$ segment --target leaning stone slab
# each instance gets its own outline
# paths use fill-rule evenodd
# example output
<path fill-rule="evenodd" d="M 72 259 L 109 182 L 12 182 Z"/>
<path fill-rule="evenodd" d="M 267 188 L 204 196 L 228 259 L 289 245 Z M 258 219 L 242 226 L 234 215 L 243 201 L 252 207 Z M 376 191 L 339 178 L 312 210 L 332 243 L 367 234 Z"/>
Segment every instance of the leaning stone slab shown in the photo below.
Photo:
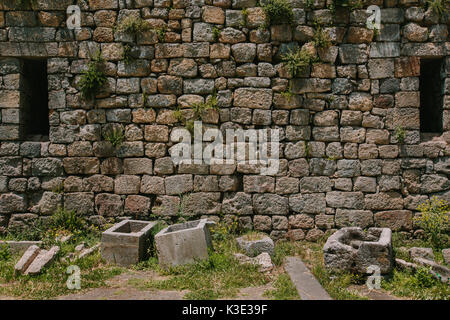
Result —
<path fill-rule="evenodd" d="M 435 278 L 436 278 L 445 283 L 449 283 L 450 273 L 450 269 L 442 265 L 440 265 L 433 261 L 422 258 L 415 258 L 414 261 L 415 262 L 423 266 L 427 267 L 431 267 L 431 272 Z"/>
<path fill-rule="evenodd" d="M 48 250 L 41 250 L 38 256 L 37 256 L 26 270 L 24 274 L 27 275 L 32 275 L 39 274 L 42 270 L 44 268 L 48 266 L 52 263 L 60 249 L 58 246 L 54 246 Z"/>
<path fill-rule="evenodd" d="M 81 251 L 77 258 L 80 259 L 81 259 L 91 254 L 97 250 L 99 247 L 100 249 L 100 244 L 96 244 L 96 245 L 90 248 L 84 249 Z"/>
<path fill-rule="evenodd" d="M 212 243 L 209 228 L 210 222 L 206 219 L 202 219 L 184 223 L 172 225 L 160 231 L 155 237 L 155 242 L 160 265 L 166 268 L 173 266 L 191 263 L 198 259 L 204 259 L 208 258 L 208 249 L 212 247 Z"/>
<path fill-rule="evenodd" d="M 19 272 L 24 273 L 38 255 L 40 252 L 40 248 L 35 245 L 31 245 L 25 252 L 21 258 L 17 263 L 15 266 L 15 271 Z"/>
<path fill-rule="evenodd" d="M 9 248 L 11 252 L 11 253 L 15 254 L 16 253 L 24 253 L 29 247 L 34 246 L 32 245 L 38 246 L 42 245 L 42 241 L 0 241 L 0 246 L 4 245 L 6 244 Z"/>
<path fill-rule="evenodd" d="M 247 236 L 243 236 L 236 239 L 237 242 L 240 248 L 245 251 L 248 256 L 253 257 L 257 256 L 266 251 L 269 255 L 273 255 L 274 251 L 274 244 L 273 240 L 269 237 L 265 236 L 260 239 L 254 240 L 249 240 Z"/>
<path fill-rule="evenodd" d="M 102 258 L 108 262 L 117 264 L 123 266 L 129 266 L 145 259 L 150 243 L 151 230 L 158 224 L 154 221 L 124 220 L 102 233 L 101 250 Z"/>
<path fill-rule="evenodd" d="M 287 257 L 286 260 L 284 269 L 285 269 L 296 288 L 302 300 L 333 300 L 316 279 L 303 262 L 303 261 L 296 257 Z"/>
<path fill-rule="evenodd" d="M 370 228 L 367 233 L 358 227 L 347 227 L 339 230 L 329 237 L 323 248 L 324 254 L 324 260 L 326 268 L 330 270 L 343 270 L 362 273 L 367 273 L 367 268 L 372 265 L 379 266 L 381 274 L 387 274 L 392 270 L 394 261 L 393 257 L 392 242 L 392 233 L 390 229 L 386 228 Z"/>

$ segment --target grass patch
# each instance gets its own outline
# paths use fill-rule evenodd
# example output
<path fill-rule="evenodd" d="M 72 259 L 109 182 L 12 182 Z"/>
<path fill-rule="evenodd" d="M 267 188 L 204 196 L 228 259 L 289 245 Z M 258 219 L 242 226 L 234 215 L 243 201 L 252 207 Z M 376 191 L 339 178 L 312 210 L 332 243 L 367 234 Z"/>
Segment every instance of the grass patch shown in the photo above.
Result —
<path fill-rule="evenodd" d="M 382 280 L 381 284 L 382 288 L 394 295 L 411 299 L 426 300 L 449 300 L 450 296 L 450 286 L 435 279 L 434 280 L 424 268 L 419 270 L 414 274 L 407 271 L 401 271 L 395 268 L 391 278 Z"/>
<path fill-rule="evenodd" d="M 355 300 L 366 299 L 347 288 L 353 284 L 359 284 L 360 280 L 359 277 L 350 273 L 334 273 L 327 270 L 326 269 L 323 263 L 323 252 L 322 250 L 325 239 L 323 239 L 317 243 L 312 243 L 304 241 L 293 242 L 287 241 L 278 243 L 275 249 L 275 253 L 273 259 L 274 265 L 281 265 L 286 256 L 299 256 L 319 282 L 330 295 L 333 299 L 342 300 Z"/>
<path fill-rule="evenodd" d="M 105 285 L 105 281 L 110 278 L 121 273 L 124 269 L 107 265 L 102 261 L 99 250 L 96 252 L 80 260 L 72 262 L 63 262 L 59 259 L 65 256 L 70 252 L 74 252 L 75 246 L 83 240 L 90 247 L 100 240 L 98 236 L 92 235 L 77 237 L 67 243 L 60 244 L 60 250 L 53 264 L 49 267 L 43 270 L 41 274 L 35 276 L 18 274 L 14 273 L 14 266 L 22 255 L 15 255 L 6 260 L 0 260 L 0 295 L 11 296 L 23 299 L 50 299 L 62 295 L 81 292 L 68 289 L 66 283 L 70 275 L 66 273 L 69 265 L 76 265 L 80 268 L 81 284 L 81 289 L 97 288 Z"/>
<path fill-rule="evenodd" d="M 264 294 L 264 296 L 268 297 L 275 300 L 299 300 L 300 298 L 296 288 L 292 282 L 287 274 L 280 274 L 274 284 L 275 289 L 271 290 L 267 290 Z"/>
<path fill-rule="evenodd" d="M 161 269 L 157 263 L 156 258 L 152 258 L 145 262 L 140 264 L 138 268 L 144 269 L 148 268 L 156 271 L 162 275 L 171 277 L 163 280 L 149 280 L 144 282 L 133 279 L 129 281 L 130 285 L 142 290 L 154 289 L 165 290 L 186 290 L 190 291 L 183 297 L 186 299 L 208 299 L 231 298 L 236 296 L 239 292 L 240 288 L 263 285 L 267 283 L 271 280 L 269 276 L 259 272 L 256 266 L 248 264 L 241 264 L 234 258 L 233 253 L 237 251 L 235 240 L 230 237 L 224 240 L 214 241 L 215 252 L 211 252 L 207 260 L 202 260 L 192 264 L 174 267 L 166 271 Z"/>

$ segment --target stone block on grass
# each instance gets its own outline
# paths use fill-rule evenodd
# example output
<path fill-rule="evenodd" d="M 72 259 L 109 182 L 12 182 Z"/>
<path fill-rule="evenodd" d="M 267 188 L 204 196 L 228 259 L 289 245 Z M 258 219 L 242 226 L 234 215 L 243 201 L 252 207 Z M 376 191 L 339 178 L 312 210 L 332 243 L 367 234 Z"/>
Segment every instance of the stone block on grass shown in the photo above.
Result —
<path fill-rule="evenodd" d="M 197 259 L 208 259 L 208 249 L 212 248 L 212 244 L 209 226 L 213 222 L 210 222 L 206 219 L 202 219 L 184 223 L 172 225 L 160 231 L 155 237 L 155 242 L 158 255 L 159 263 L 162 267 L 167 268 L 174 266 L 192 263 Z"/>
<path fill-rule="evenodd" d="M 123 266 L 129 266 L 137 263 L 145 259 L 151 240 L 150 238 L 152 229 L 157 225 L 157 222 L 151 221 L 129 220 L 124 220 L 102 233 L 101 254 L 103 259 L 104 259 L 108 262 L 117 264 Z"/>

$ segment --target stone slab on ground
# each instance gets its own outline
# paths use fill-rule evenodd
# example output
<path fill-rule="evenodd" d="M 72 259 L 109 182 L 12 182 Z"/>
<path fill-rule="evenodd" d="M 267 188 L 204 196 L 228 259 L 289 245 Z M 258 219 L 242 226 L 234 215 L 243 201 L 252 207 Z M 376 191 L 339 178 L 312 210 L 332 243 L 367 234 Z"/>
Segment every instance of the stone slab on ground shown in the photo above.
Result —
<path fill-rule="evenodd" d="M 41 250 L 39 254 L 33 261 L 27 269 L 24 274 L 28 275 L 28 274 L 32 275 L 39 274 L 43 268 L 47 267 L 55 258 L 60 249 L 58 246 L 54 246 L 48 250 Z"/>
<path fill-rule="evenodd" d="M 296 257 L 287 257 L 286 259 L 284 268 L 288 274 L 291 280 L 295 286 L 302 300 L 333 300 L 312 274 L 300 258 Z"/>
<path fill-rule="evenodd" d="M 12 253 L 14 254 L 19 253 L 23 253 L 30 247 L 34 245 L 38 246 L 42 245 L 42 241 L 0 241 L 0 246 L 5 245 L 7 245 Z"/>
<path fill-rule="evenodd" d="M 22 273 L 26 271 L 27 269 L 38 255 L 39 255 L 40 251 L 39 247 L 35 245 L 31 245 L 25 252 L 21 258 L 17 263 L 15 266 L 15 271 L 22 272 Z"/>
<path fill-rule="evenodd" d="M 433 261 L 422 258 L 415 258 L 414 261 L 415 262 L 423 266 L 427 267 L 431 267 L 431 272 L 436 278 L 445 283 L 448 283 L 450 278 L 450 269 L 442 265 L 440 265 Z"/>

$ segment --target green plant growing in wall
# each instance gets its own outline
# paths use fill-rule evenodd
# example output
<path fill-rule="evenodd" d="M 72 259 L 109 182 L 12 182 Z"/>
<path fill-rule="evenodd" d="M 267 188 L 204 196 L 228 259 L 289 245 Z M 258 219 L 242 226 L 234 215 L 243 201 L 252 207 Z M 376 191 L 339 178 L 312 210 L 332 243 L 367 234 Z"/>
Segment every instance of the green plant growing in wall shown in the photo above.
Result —
<path fill-rule="evenodd" d="M 212 29 L 213 39 L 214 41 L 218 41 L 221 31 L 220 29 L 215 26 Z"/>
<path fill-rule="evenodd" d="M 186 129 L 192 132 L 194 128 L 194 121 L 201 121 L 205 112 L 212 109 L 219 110 L 218 103 L 217 94 L 215 90 L 214 90 L 207 100 L 206 102 L 197 103 L 191 104 L 191 108 L 193 112 L 193 117 L 187 120 L 183 115 L 183 113 L 179 106 L 177 108 L 174 112 L 174 116 L 179 122 L 183 123 Z"/>
<path fill-rule="evenodd" d="M 315 21 L 314 23 L 315 27 L 315 31 L 313 39 L 314 44 L 316 48 L 328 48 L 332 43 L 330 38 L 328 34 L 323 30 L 323 26 L 322 25 L 319 21 Z"/>
<path fill-rule="evenodd" d="M 107 79 L 103 71 L 103 65 L 104 61 L 101 54 L 99 49 L 94 56 L 93 56 L 88 64 L 88 68 L 83 72 L 80 80 L 79 85 L 83 98 L 88 99 L 92 99 L 98 91 L 105 83 Z"/>
<path fill-rule="evenodd" d="M 247 25 L 247 21 L 249 13 L 249 10 L 246 8 L 245 8 L 241 10 L 242 18 L 240 25 L 243 27 L 246 27 Z"/>
<path fill-rule="evenodd" d="M 114 127 L 115 128 L 110 129 L 105 131 L 103 135 L 105 140 L 110 142 L 113 146 L 115 148 L 119 147 L 123 142 L 125 138 L 125 136 L 122 129 Z"/>
<path fill-rule="evenodd" d="M 262 7 L 263 7 L 264 11 L 266 15 L 267 23 L 268 25 L 279 24 L 286 24 L 284 23 L 292 24 L 294 20 L 294 15 L 291 4 L 286 0 L 267 0 Z"/>
<path fill-rule="evenodd" d="M 128 64 L 134 60 L 133 56 L 132 55 L 132 48 L 129 44 L 125 44 L 123 47 L 122 58 L 124 60 L 125 64 Z"/>
<path fill-rule="evenodd" d="M 305 7 L 306 5 L 306 8 L 311 10 L 314 9 L 314 4 L 315 0 L 306 0 Z"/>
<path fill-rule="evenodd" d="M 429 0 L 431 1 L 427 1 L 427 8 L 430 9 L 440 17 L 447 13 L 448 12 L 447 7 L 449 3 L 449 1 L 447 0 Z"/>
<path fill-rule="evenodd" d="M 305 156 L 308 158 L 310 158 L 312 154 L 311 145 L 310 147 L 309 141 L 305 141 Z"/>
<path fill-rule="evenodd" d="M 294 95 L 294 93 L 292 91 L 292 83 L 290 80 L 289 83 L 288 87 L 285 91 L 281 92 L 281 94 L 285 99 L 286 97 L 287 101 L 290 101 Z"/>
<path fill-rule="evenodd" d="M 151 29 L 151 28 L 148 22 L 139 17 L 133 16 L 128 16 L 115 26 L 115 31 L 123 33 L 126 33 L 136 35 L 147 31 Z"/>
<path fill-rule="evenodd" d="M 311 54 L 307 49 L 298 49 L 296 50 L 289 49 L 287 53 L 281 56 L 282 61 L 287 68 L 292 77 L 295 77 L 308 67 L 311 63 L 315 61 L 314 57 Z"/>
<path fill-rule="evenodd" d="M 167 33 L 167 27 L 163 26 L 165 27 L 162 27 L 154 29 L 152 29 L 156 32 L 158 39 L 159 42 L 164 42 L 166 33 Z"/>
<path fill-rule="evenodd" d="M 395 130 L 395 136 L 398 143 L 403 144 L 405 142 L 406 134 L 406 130 L 402 127 L 397 127 Z"/>

